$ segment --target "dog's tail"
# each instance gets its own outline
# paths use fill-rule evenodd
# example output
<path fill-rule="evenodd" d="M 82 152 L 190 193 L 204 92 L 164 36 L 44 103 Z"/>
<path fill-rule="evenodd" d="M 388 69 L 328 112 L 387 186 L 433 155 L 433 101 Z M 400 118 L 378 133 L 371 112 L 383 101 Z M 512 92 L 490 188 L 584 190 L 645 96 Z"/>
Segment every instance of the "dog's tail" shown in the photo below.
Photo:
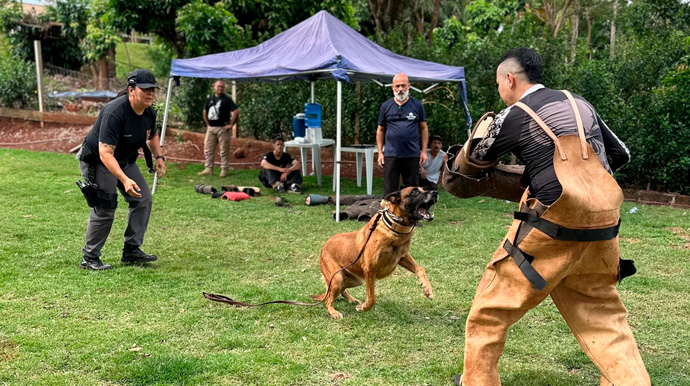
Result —
<path fill-rule="evenodd" d="M 313 295 L 309 296 L 314 300 L 318 301 L 322 301 L 325 298 L 326 294 L 327 293 L 321 293 L 323 294 Z"/>

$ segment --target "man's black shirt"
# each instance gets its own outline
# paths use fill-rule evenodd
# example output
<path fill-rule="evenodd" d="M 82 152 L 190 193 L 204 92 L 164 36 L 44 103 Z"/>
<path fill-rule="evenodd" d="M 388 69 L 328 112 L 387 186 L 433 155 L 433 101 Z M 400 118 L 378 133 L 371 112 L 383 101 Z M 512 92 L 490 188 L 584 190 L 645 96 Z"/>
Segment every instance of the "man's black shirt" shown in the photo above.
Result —
<path fill-rule="evenodd" d="M 231 114 L 237 107 L 232 98 L 225 94 L 218 96 L 214 94 L 207 99 L 204 109 L 207 111 L 207 118 L 211 126 L 222 126 L 229 123 Z"/>
<path fill-rule="evenodd" d="M 86 148 L 82 152 L 82 160 L 87 162 L 100 161 L 99 150 L 99 142 L 115 146 L 114 157 L 120 165 L 136 162 L 139 149 L 146 146 L 147 131 L 151 139 L 155 134 L 156 113 L 152 106 L 146 109 L 141 115 L 137 115 L 131 106 L 128 95 L 124 95 L 108 103 L 104 106 L 92 128 L 86 136 L 85 144 Z"/>
<path fill-rule="evenodd" d="M 280 159 L 276 159 L 275 155 L 272 151 L 265 154 L 263 158 L 265 160 L 269 163 L 273 165 L 281 168 L 285 168 L 290 166 L 293 162 L 293 158 L 286 152 L 283 153 Z"/>

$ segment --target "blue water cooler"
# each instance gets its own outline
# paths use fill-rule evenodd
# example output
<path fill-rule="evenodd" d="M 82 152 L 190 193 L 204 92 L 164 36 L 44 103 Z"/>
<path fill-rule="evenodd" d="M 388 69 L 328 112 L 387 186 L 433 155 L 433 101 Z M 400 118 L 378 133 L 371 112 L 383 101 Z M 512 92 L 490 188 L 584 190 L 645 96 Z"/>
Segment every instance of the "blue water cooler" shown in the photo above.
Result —
<path fill-rule="evenodd" d="M 312 128 L 321 127 L 321 105 L 317 103 L 305 103 L 305 121 L 306 127 Z"/>
<path fill-rule="evenodd" d="M 305 136 L 305 128 L 306 130 L 305 121 L 305 114 L 303 113 L 297 113 L 293 118 L 293 134 L 294 138 L 302 137 L 303 139 Z"/>

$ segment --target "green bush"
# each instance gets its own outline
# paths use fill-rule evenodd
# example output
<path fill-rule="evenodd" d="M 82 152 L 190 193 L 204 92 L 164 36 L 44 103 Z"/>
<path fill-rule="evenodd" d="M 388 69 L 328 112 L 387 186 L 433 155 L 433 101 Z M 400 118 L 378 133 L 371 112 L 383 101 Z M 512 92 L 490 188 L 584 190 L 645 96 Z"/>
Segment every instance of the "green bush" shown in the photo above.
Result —
<path fill-rule="evenodd" d="M 212 80 L 204 78 L 182 78 L 178 89 L 176 92 L 175 104 L 179 107 L 179 117 L 185 124 L 187 129 L 194 131 L 205 132 L 205 125 L 203 119 L 203 111 L 205 102 L 207 98 L 213 91 L 211 87 Z"/>
<path fill-rule="evenodd" d="M 0 57 L 0 106 L 12 108 L 36 108 L 37 102 L 37 85 L 34 65 L 30 62 L 15 58 L 9 57 L 4 58 Z"/>
<path fill-rule="evenodd" d="M 690 127 L 690 70 L 685 64 L 685 68 L 670 72 L 664 79 L 663 85 L 654 91 L 649 104 L 648 113 L 643 116 L 640 131 L 637 135 L 640 149 L 638 156 L 631 164 L 635 174 L 635 181 L 645 181 L 654 189 L 658 190 L 678 192 L 690 195 Z"/>

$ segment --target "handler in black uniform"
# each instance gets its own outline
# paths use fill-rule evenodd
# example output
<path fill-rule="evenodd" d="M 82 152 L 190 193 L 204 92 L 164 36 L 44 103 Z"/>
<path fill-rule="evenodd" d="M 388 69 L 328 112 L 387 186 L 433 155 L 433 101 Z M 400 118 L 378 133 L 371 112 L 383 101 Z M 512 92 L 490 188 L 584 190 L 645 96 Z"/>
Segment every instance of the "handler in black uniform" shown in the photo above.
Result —
<path fill-rule="evenodd" d="M 152 207 L 152 197 L 151 192 L 136 163 L 139 149 L 146 145 L 155 157 L 155 169 L 159 177 L 163 177 L 166 170 L 165 159 L 161 151 L 159 134 L 155 131 L 156 113 L 152 107 L 155 97 L 156 80 L 153 74 L 147 70 L 140 69 L 130 73 L 127 78 L 127 89 L 125 94 L 118 97 L 104 106 L 77 156 L 80 161 L 80 171 L 86 181 L 97 184 L 98 202 L 91 210 L 86 233 L 86 243 L 83 249 L 83 258 L 79 266 L 84 269 L 101 270 L 112 269 L 111 265 L 105 264 L 100 260 L 101 250 L 107 239 L 112 226 L 117 205 L 116 187 L 129 205 L 128 223 L 124 236 L 124 247 L 121 261 L 126 264 L 145 263 L 157 260 L 157 256 L 144 253 L 140 248 L 143 243 Z"/>

